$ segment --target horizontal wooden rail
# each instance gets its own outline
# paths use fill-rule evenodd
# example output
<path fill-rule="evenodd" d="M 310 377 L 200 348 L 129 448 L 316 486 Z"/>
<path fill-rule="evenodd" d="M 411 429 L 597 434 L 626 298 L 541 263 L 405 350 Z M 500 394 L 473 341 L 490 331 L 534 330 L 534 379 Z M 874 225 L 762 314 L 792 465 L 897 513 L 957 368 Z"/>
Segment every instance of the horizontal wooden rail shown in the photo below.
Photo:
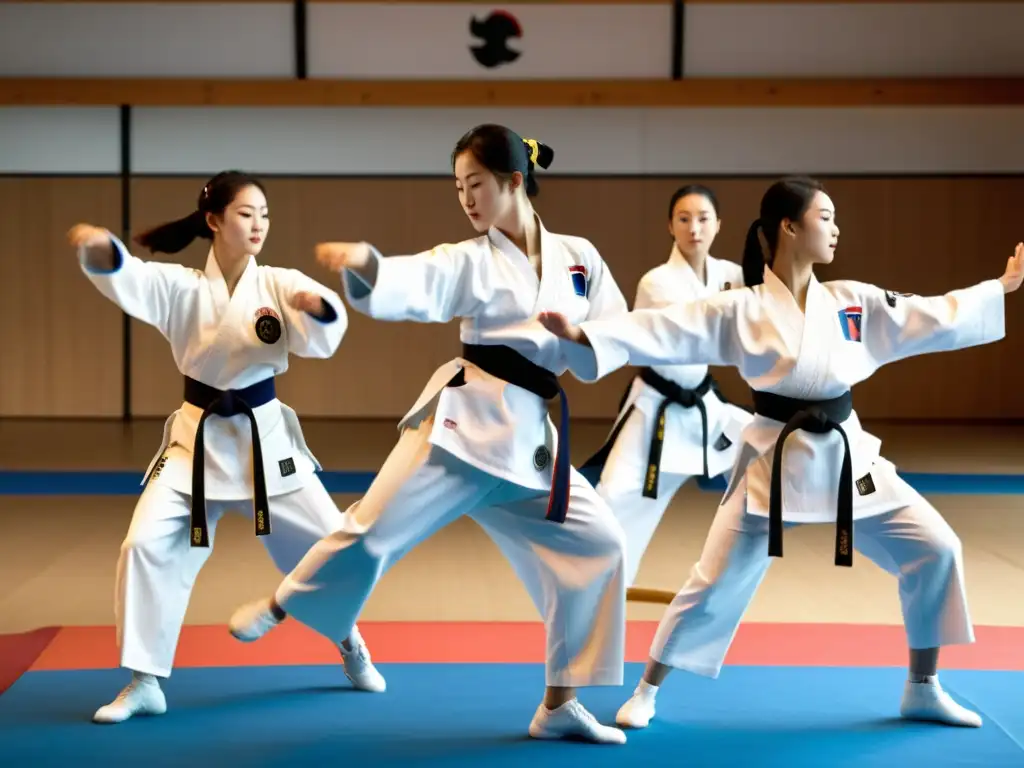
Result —
<path fill-rule="evenodd" d="M 509 0 L 509 5 L 529 4 L 534 5 L 668 5 L 674 0 Z M 285 4 L 294 0 L 76 0 L 80 3 L 95 2 L 133 4 L 187 3 L 194 4 L 232 3 Z M 309 4 L 370 3 L 379 5 L 396 4 L 439 4 L 458 3 L 480 5 L 479 0 L 305 0 Z M 737 0 L 742 3 L 817 2 L 832 2 L 836 0 Z M 38 4 L 67 3 L 69 0 L 13 0 L 19 2 Z M 931 0 L 880 0 L 884 2 L 926 2 Z M 937 0 L 941 2 L 970 2 L 973 0 Z M 840 2 L 861 2 L 864 0 L 838 0 Z M 696 2 L 714 2 L 717 0 L 692 0 Z M 1024 0 L 996 0 L 1001 1 L 1024 2 Z"/>
<path fill-rule="evenodd" d="M 548 81 L 407 81 L 303 80 L 93 79 L 0 78 L 0 105 L 30 105 L 247 106 L 480 107 L 854 107 L 887 106 L 991 106 L 1024 105 L 1024 77 L 1018 78 L 883 78 L 763 79 L 699 78 L 682 80 Z"/>
<path fill-rule="evenodd" d="M 727 4 L 749 5 L 812 4 L 822 5 L 827 4 L 850 5 L 883 3 L 884 4 L 911 4 L 932 3 L 969 4 L 979 0 L 684 0 L 689 5 L 704 5 Z M 638 5 L 669 4 L 674 0 L 510 0 L 509 5 L 531 4 L 538 5 Z M 463 3 L 480 6 L 479 0 L 305 0 L 311 4 L 365 3 L 370 2 L 377 4 L 412 3 L 419 4 Z M 96 2 L 134 4 L 140 3 L 149 4 L 167 3 L 171 2 L 200 4 L 207 3 L 287 3 L 293 0 L 91 0 Z M 17 2 L 40 4 L 67 3 L 69 0 L 13 0 Z M 1022 3 L 1024 0 L 985 0 L 985 2 L 1008 3 Z M 84 3 L 90 0 L 77 0 Z"/>

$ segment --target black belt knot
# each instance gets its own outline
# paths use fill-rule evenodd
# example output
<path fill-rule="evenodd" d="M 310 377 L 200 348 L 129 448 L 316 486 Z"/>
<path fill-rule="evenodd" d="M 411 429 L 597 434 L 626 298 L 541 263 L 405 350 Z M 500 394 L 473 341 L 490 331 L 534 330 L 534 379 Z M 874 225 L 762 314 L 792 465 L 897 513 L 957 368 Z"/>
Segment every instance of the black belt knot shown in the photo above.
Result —
<path fill-rule="evenodd" d="M 644 368 L 639 373 L 640 379 L 656 390 L 663 398 L 656 413 L 656 422 L 649 449 L 648 465 L 643 492 L 644 497 L 657 498 L 657 491 L 660 474 L 660 461 L 663 448 L 667 408 L 674 404 L 684 408 L 697 408 L 701 418 L 702 429 L 703 475 L 706 479 L 709 473 L 708 462 L 708 426 L 707 411 L 703 399 L 706 394 L 713 389 L 717 392 L 715 381 L 709 372 L 696 388 L 688 389 L 658 374 L 652 368 Z"/>
<path fill-rule="evenodd" d="M 555 374 L 531 361 L 513 349 L 504 345 L 479 345 L 463 344 L 462 357 L 490 375 L 528 391 L 547 401 L 559 398 L 561 407 L 557 454 L 554 460 L 553 476 L 546 518 L 555 522 L 564 523 L 568 510 L 570 479 L 570 456 L 569 407 L 567 397 Z M 458 386 L 465 381 L 463 370 L 448 385 Z"/>
<path fill-rule="evenodd" d="M 661 459 L 664 441 L 667 409 L 671 404 L 686 408 L 697 408 L 701 416 L 702 427 L 703 475 L 706 479 L 709 475 L 708 460 L 708 422 L 704 396 L 711 390 L 724 402 L 714 379 L 709 372 L 695 388 L 685 388 L 657 373 L 652 368 L 642 368 L 638 374 L 639 378 L 662 396 L 655 417 L 655 425 L 649 446 L 647 470 L 645 474 L 642 495 L 647 498 L 657 498 Z M 635 404 L 621 417 L 602 447 L 580 467 L 580 471 L 589 481 L 596 485 L 609 455 L 622 429 L 633 410 Z M 620 401 L 618 410 L 620 414 L 632 387 L 631 381 Z"/>
<path fill-rule="evenodd" d="M 782 557 L 783 522 L 782 505 L 782 471 L 784 443 L 797 429 L 817 434 L 824 434 L 834 431 L 839 433 L 844 443 L 844 452 L 840 474 L 837 507 L 835 562 L 837 566 L 852 567 L 853 530 L 852 461 L 848 437 L 841 426 L 852 414 L 852 395 L 849 390 L 836 398 L 816 401 L 801 400 L 753 390 L 755 413 L 785 424 L 775 444 L 771 476 L 769 503 L 769 557 Z"/>
<path fill-rule="evenodd" d="M 197 427 L 193 450 L 192 492 L 190 530 L 190 543 L 192 547 L 209 547 L 209 531 L 206 513 L 205 482 L 205 446 L 204 433 L 206 420 L 212 415 L 224 418 L 245 414 L 250 422 L 251 434 L 254 494 L 254 523 L 257 536 L 268 535 L 271 531 L 269 503 L 259 430 L 253 409 L 273 401 L 276 397 L 275 378 L 271 377 L 248 387 L 238 390 L 220 390 L 186 376 L 184 382 L 184 401 L 203 410 Z"/>

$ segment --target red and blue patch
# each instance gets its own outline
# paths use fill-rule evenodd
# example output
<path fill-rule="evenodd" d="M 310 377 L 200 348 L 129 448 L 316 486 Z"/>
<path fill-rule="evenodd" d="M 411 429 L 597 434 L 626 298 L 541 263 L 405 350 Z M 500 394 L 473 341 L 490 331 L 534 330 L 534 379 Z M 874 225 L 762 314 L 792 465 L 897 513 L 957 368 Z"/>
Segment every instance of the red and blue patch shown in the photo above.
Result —
<path fill-rule="evenodd" d="M 862 306 L 850 306 L 838 312 L 841 327 L 844 337 L 848 341 L 861 342 Z"/>
<path fill-rule="evenodd" d="M 574 265 L 569 267 L 569 272 L 575 294 L 581 297 L 587 297 L 589 288 L 588 283 L 587 268 L 582 265 Z"/>

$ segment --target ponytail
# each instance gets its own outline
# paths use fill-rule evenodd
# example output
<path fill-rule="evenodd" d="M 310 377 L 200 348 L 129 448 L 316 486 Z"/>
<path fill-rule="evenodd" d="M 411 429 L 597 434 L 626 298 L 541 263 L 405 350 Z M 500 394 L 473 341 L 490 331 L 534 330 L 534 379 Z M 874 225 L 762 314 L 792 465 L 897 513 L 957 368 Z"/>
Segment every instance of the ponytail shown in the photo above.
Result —
<path fill-rule="evenodd" d="M 527 151 L 527 172 L 525 176 L 525 190 L 528 197 L 536 197 L 539 193 L 539 186 L 535 175 L 537 167 L 548 169 L 553 161 L 554 153 L 550 147 L 534 139 L 523 139 L 523 143 Z"/>
<path fill-rule="evenodd" d="M 154 227 L 135 238 L 138 243 L 153 253 L 175 254 L 183 250 L 197 238 L 213 240 L 213 233 L 206 222 L 206 214 L 200 210 L 196 210 L 189 216 Z"/>
<path fill-rule="evenodd" d="M 762 284 L 764 280 L 764 268 L 772 266 L 779 243 L 780 228 L 785 220 L 795 223 L 801 221 L 817 193 L 825 191 L 820 182 L 806 177 L 787 177 L 771 185 L 762 198 L 759 218 L 752 223 L 748 231 L 744 247 L 742 264 L 745 285 L 751 287 Z"/>
<path fill-rule="evenodd" d="M 551 147 L 535 139 L 525 139 L 507 127 L 494 124 L 485 124 L 477 126 L 465 134 L 457 143 L 451 157 L 453 170 L 457 159 L 463 152 L 470 152 L 481 165 L 497 177 L 500 182 L 507 184 L 516 171 L 523 176 L 523 187 L 528 197 L 535 197 L 540 191 L 535 173 L 537 168 L 547 169 L 553 161 L 554 153 Z"/>
<path fill-rule="evenodd" d="M 744 285 L 751 288 L 764 282 L 764 270 L 768 261 L 762 241 L 762 221 L 758 218 L 749 226 L 743 250 L 742 265 Z"/>

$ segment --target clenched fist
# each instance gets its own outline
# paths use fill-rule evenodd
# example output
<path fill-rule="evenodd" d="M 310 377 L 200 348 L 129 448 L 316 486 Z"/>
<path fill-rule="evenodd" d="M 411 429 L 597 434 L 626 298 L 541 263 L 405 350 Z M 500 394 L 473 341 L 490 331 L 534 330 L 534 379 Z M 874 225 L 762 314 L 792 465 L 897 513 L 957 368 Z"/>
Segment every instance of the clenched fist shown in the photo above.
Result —
<path fill-rule="evenodd" d="M 289 304 L 296 309 L 318 317 L 323 315 L 324 311 L 324 301 L 321 296 L 311 292 L 305 291 L 300 291 L 289 297 Z"/>
<path fill-rule="evenodd" d="M 316 260 L 320 265 L 334 272 L 339 273 L 344 269 L 351 269 L 358 272 L 368 265 L 371 257 L 369 245 L 365 242 L 357 243 L 331 242 L 318 244 L 315 249 Z"/>
<path fill-rule="evenodd" d="M 72 227 L 67 234 L 68 241 L 78 252 L 85 251 L 84 263 L 90 268 L 104 270 L 112 268 L 114 263 L 114 252 L 109 233 L 105 229 L 88 224 L 80 223 Z"/>

